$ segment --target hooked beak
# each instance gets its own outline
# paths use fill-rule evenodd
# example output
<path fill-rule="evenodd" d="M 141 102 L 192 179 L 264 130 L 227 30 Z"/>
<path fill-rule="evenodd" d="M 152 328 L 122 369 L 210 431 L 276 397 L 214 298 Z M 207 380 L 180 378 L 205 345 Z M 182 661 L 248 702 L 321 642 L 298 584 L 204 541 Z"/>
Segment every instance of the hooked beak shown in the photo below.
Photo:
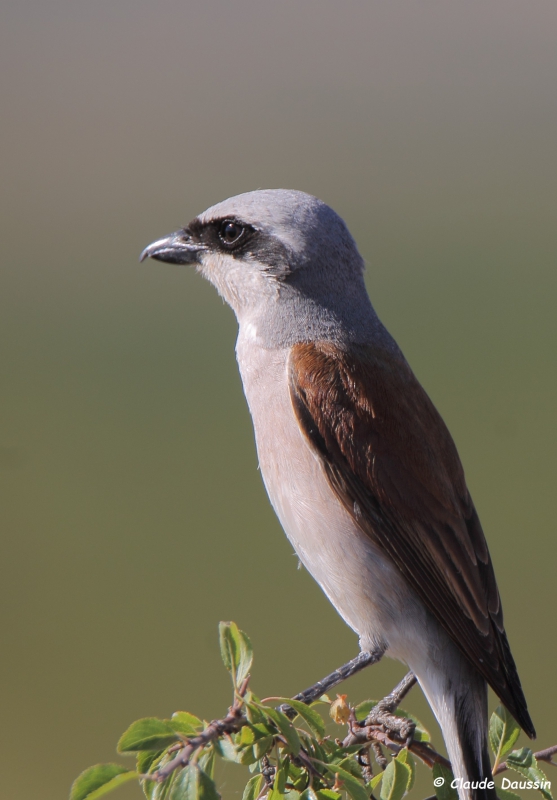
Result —
<path fill-rule="evenodd" d="M 170 235 L 154 242 L 145 248 L 140 256 L 140 263 L 149 257 L 164 262 L 176 264 L 191 264 L 198 263 L 199 255 L 206 247 L 193 241 L 188 231 L 184 229 L 182 229 Z"/>

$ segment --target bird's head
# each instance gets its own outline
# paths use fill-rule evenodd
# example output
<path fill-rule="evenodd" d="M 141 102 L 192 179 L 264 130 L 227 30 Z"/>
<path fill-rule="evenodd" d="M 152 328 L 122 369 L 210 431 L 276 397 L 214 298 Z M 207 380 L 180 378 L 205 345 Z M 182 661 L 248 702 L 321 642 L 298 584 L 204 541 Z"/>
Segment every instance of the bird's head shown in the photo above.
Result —
<path fill-rule="evenodd" d="M 213 284 L 233 309 L 241 325 L 248 322 L 269 334 L 278 326 L 277 336 L 284 338 L 287 326 L 300 328 L 309 317 L 315 318 L 315 313 L 308 314 L 308 304 L 320 310 L 316 318 L 333 319 L 350 318 L 350 307 L 359 317 L 358 306 L 369 304 L 363 281 L 363 261 L 343 220 L 326 204 L 313 196 L 297 191 L 276 189 L 254 191 L 230 198 L 206 210 L 182 229 L 149 245 L 142 253 L 141 260 L 148 257 L 171 263 L 192 265 Z M 287 338 L 299 339 L 302 333 L 291 331 Z"/>

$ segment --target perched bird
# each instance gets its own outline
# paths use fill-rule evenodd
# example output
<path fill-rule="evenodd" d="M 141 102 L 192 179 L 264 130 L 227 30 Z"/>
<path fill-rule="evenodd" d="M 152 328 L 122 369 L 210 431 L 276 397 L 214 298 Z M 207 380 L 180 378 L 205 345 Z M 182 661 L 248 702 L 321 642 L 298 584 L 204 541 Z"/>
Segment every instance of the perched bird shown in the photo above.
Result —
<path fill-rule="evenodd" d="M 208 209 L 183 229 L 148 246 L 141 256 L 179 264 L 190 264 L 215 286 L 234 311 L 239 324 L 236 352 L 246 397 L 252 417 L 261 472 L 271 502 L 298 556 L 346 622 L 359 636 L 361 650 L 377 660 L 384 654 L 404 662 L 416 676 L 441 727 L 462 800 L 496 797 L 493 788 L 469 788 L 467 784 L 491 777 L 487 744 L 487 687 L 488 683 L 530 738 L 535 733 L 503 625 L 501 604 L 486 540 L 467 487 L 457 451 L 444 422 L 374 310 L 363 283 L 364 263 L 344 222 L 327 204 L 303 192 L 284 190 L 260 190 L 233 197 Z"/>

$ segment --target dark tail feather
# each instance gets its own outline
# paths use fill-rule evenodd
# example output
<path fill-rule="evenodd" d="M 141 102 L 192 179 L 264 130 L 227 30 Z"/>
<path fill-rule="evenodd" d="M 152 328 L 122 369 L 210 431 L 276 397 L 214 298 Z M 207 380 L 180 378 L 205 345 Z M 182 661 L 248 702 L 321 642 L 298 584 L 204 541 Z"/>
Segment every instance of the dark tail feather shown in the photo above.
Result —
<path fill-rule="evenodd" d="M 484 681 L 484 692 L 485 698 L 481 698 L 486 709 L 482 714 L 483 730 L 478 731 L 478 724 L 479 720 L 470 715 L 470 699 L 468 695 L 458 698 L 455 704 L 456 721 L 466 774 L 466 780 L 470 782 L 470 797 L 474 800 L 497 800 L 496 791 L 494 787 L 487 741 L 487 730 L 484 720 L 487 721 L 487 685 Z"/>
<path fill-rule="evenodd" d="M 506 681 L 508 689 L 504 696 L 501 696 L 501 700 L 526 734 L 532 739 L 536 738 L 536 732 L 527 708 L 526 700 L 521 685 L 516 667 L 505 632 L 504 631 L 499 635 L 500 658 L 501 662 L 504 666 Z"/>

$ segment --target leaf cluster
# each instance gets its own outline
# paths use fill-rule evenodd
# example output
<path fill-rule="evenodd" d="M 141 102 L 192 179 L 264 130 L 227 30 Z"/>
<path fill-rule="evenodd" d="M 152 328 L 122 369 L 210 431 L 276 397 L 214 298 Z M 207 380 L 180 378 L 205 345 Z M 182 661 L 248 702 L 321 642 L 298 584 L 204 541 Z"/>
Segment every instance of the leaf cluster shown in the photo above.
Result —
<path fill-rule="evenodd" d="M 376 701 L 368 700 L 353 708 L 346 703 L 344 694 L 333 702 L 326 696 L 310 706 L 296 700 L 277 697 L 260 700 L 248 687 L 254 652 L 248 636 L 231 621 L 219 625 L 220 654 L 233 683 L 233 703 L 225 719 L 208 722 L 184 710 L 174 713 L 170 719 L 147 717 L 132 723 L 120 738 L 117 752 L 136 756 L 135 769 L 113 763 L 93 766 L 78 776 L 71 789 L 70 800 L 97 800 L 129 781 L 137 779 L 147 800 L 220 800 L 214 773 L 219 759 L 246 767 L 251 774 L 244 789 L 243 800 L 367 800 L 401 800 L 413 789 L 417 760 L 405 746 L 378 755 L 379 770 L 373 775 L 370 745 L 348 745 L 328 734 L 321 711 L 328 706 L 333 719 L 346 724 L 366 718 Z M 520 733 L 517 723 L 501 705 L 492 716 L 488 733 L 495 757 L 494 772 L 509 768 L 544 787 L 539 789 L 545 800 L 551 800 L 545 775 L 538 767 L 534 754 L 527 748 L 511 751 Z M 441 757 L 433 766 L 433 778 L 444 778 L 444 784 L 435 789 L 438 800 L 458 800 L 456 789 L 451 788 L 452 772 Z M 394 713 L 410 718 L 417 725 L 413 741 L 429 743 L 429 734 L 416 718 L 400 709 Z M 501 800 L 519 800 L 515 793 L 497 789 Z"/>

